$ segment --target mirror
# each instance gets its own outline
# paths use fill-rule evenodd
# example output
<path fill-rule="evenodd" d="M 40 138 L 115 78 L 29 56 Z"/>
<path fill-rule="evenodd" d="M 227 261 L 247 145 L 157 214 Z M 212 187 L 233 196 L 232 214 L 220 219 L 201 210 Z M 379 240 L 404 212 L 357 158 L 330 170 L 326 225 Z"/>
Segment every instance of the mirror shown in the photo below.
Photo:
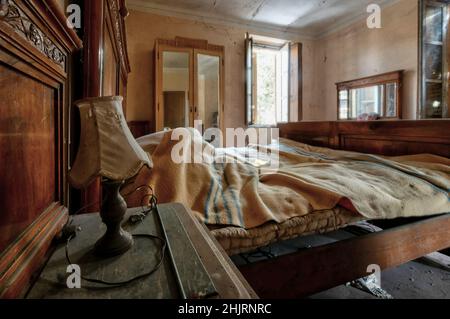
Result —
<path fill-rule="evenodd" d="M 162 83 L 163 91 L 163 95 L 164 129 L 171 129 L 181 127 L 188 127 L 190 123 L 189 118 L 190 113 L 189 106 L 190 76 L 190 54 L 187 52 L 173 52 L 165 51 L 163 54 L 163 79 Z"/>
<path fill-rule="evenodd" d="M 197 54 L 197 119 L 202 121 L 204 131 L 209 128 L 219 128 L 220 118 L 219 120 L 220 98 L 220 56 L 215 56 L 203 54 Z"/>
<path fill-rule="evenodd" d="M 382 114 L 383 94 L 383 86 L 377 85 L 379 86 L 364 87 L 366 88 L 351 89 L 350 92 L 350 118 L 357 118 L 363 114 L 369 114 L 371 113 Z"/>
<path fill-rule="evenodd" d="M 398 71 L 390 73 L 383 74 L 361 79 L 337 83 L 338 91 L 338 116 L 339 120 L 353 120 L 363 118 L 401 118 L 401 113 L 400 100 L 401 95 L 402 71 Z"/>

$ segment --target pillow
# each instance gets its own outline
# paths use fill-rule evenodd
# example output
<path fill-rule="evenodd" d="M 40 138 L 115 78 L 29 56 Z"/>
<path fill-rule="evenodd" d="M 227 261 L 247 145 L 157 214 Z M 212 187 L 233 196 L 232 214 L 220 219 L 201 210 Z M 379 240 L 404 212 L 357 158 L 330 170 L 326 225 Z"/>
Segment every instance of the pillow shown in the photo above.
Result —
<path fill-rule="evenodd" d="M 360 121 L 371 121 L 380 120 L 381 118 L 379 114 L 377 113 L 371 112 L 373 113 L 364 113 L 358 116 L 357 120 Z"/>

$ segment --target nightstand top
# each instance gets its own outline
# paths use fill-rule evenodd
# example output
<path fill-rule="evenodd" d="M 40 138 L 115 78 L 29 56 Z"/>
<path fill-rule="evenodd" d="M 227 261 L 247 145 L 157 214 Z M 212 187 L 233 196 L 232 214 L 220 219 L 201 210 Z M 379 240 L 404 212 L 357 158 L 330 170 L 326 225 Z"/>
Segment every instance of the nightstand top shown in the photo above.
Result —
<path fill-rule="evenodd" d="M 58 246 L 26 298 L 37 299 L 45 298 L 54 299 L 171 299 L 182 298 L 184 291 L 187 297 L 200 295 L 204 292 L 217 292 L 209 297 L 230 299 L 245 298 L 258 298 L 254 292 L 204 225 L 200 224 L 182 204 L 165 204 L 158 206 L 158 212 L 150 213 L 142 222 L 135 225 L 125 223 L 124 228 L 132 234 L 149 234 L 167 238 L 168 244 L 162 266 L 152 275 L 125 286 L 104 288 L 106 287 L 81 280 L 81 289 L 68 289 L 66 282 L 71 273 L 67 272 L 68 265 L 65 254 L 65 243 Z M 79 226 L 81 230 L 69 245 L 71 262 L 80 266 L 81 276 L 115 282 L 127 280 L 150 270 L 158 263 L 161 243 L 145 238 L 136 238 L 134 247 L 122 256 L 108 259 L 101 259 L 93 255 L 92 248 L 97 239 L 101 237 L 106 228 L 98 213 L 74 216 L 73 224 Z M 128 209 L 125 222 L 129 216 L 140 212 L 142 208 Z M 165 225 L 163 233 L 161 225 Z"/>

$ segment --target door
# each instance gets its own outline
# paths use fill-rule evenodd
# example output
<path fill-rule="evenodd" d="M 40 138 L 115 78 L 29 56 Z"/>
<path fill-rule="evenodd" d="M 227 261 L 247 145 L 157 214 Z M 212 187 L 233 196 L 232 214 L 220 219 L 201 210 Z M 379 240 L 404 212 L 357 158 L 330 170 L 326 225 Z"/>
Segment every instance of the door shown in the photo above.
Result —
<path fill-rule="evenodd" d="M 190 49 L 186 49 L 160 45 L 157 49 L 157 67 L 156 88 L 155 92 L 156 100 L 155 104 L 156 108 L 155 117 L 157 131 L 172 129 L 181 126 L 189 127 L 193 120 L 193 112 L 192 108 L 193 102 L 193 61 L 192 56 L 194 52 Z"/>
<path fill-rule="evenodd" d="M 222 116 L 224 104 L 223 103 L 223 55 L 219 52 L 214 52 L 203 50 L 194 50 L 194 119 L 198 121 L 199 127 L 195 127 L 202 133 L 209 129 L 220 129 L 223 127 Z"/>

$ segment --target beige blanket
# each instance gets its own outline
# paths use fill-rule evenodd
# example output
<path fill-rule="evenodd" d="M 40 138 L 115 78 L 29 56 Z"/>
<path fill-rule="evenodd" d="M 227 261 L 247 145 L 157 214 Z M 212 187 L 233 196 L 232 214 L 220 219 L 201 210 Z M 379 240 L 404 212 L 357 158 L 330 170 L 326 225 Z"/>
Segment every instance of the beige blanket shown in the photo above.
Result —
<path fill-rule="evenodd" d="M 139 175 L 134 186 L 145 184 L 152 186 L 160 203 L 173 202 L 180 202 L 191 208 L 201 221 L 209 225 L 235 226 L 249 229 L 257 227 L 271 221 L 281 223 L 293 218 L 333 208 L 340 205 L 368 219 L 390 219 L 400 217 L 424 216 L 450 212 L 449 190 L 450 186 L 450 160 L 432 155 L 423 155 L 389 158 L 313 147 L 287 140 L 282 140 L 279 155 L 280 166 L 278 170 L 267 169 L 262 165 L 265 161 L 256 161 L 240 156 L 243 150 L 219 150 L 202 141 L 200 136 L 195 133 L 192 144 L 200 145 L 210 153 L 209 161 L 231 157 L 238 160 L 234 163 L 175 164 L 171 156 L 174 147 L 179 142 L 171 140 L 172 132 L 166 132 L 157 143 L 141 143 L 145 150 L 151 152 L 154 168 Z M 140 204 L 141 196 L 137 194 L 128 200 L 129 204 L 136 206 Z M 275 150 L 274 146 L 267 146 L 263 151 Z M 250 146 L 253 150 L 257 151 L 257 146 Z"/>

